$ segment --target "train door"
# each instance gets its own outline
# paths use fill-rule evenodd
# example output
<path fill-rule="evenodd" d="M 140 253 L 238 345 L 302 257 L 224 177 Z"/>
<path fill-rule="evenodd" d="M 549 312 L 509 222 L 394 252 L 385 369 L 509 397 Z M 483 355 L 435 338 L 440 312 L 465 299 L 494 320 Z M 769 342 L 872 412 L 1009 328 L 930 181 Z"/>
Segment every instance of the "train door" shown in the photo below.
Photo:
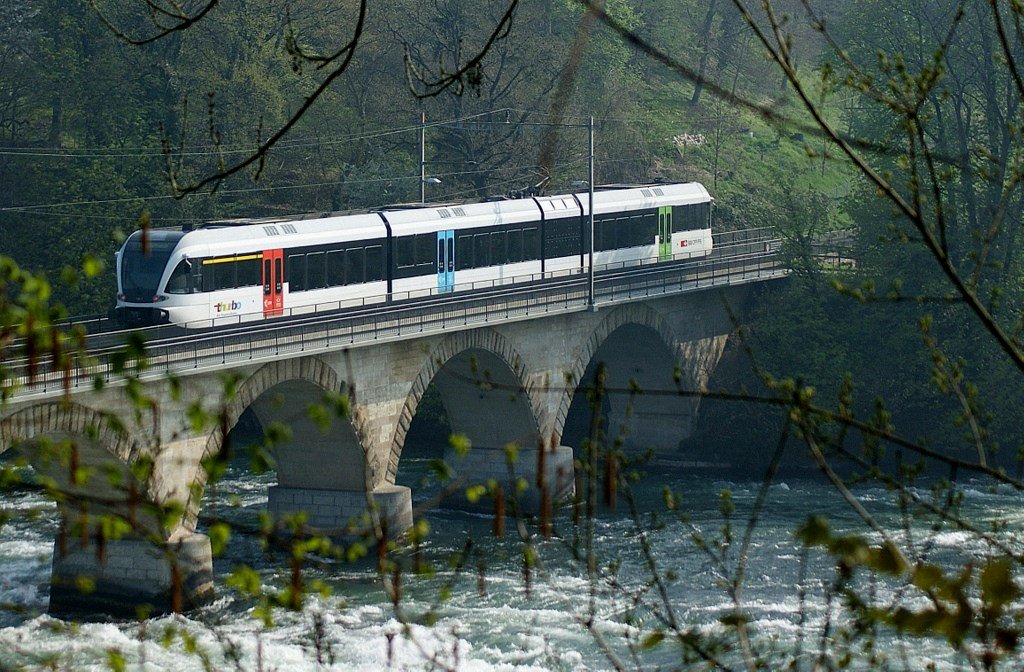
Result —
<path fill-rule="evenodd" d="M 446 230 L 437 232 L 437 258 L 438 290 L 442 292 L 452 290 L 454 285 L 455 255 L 455 243 L 454 230 Z"/>
<path fill-rule="evenodd" d="M 279 316 L 283 314 L 283 249 L 264 251 L 262 260 L 263 266 L 263 311 L 265 317 Z"/>
<path fill-rule="evenodd" d="M 658 232 L 659 238 L 658 257 L 660 261 L 672 258 L 672 245 L 671 241 L 672 235 L 672 210 L 671 206 L 659 207 L 658 218 Z"/>

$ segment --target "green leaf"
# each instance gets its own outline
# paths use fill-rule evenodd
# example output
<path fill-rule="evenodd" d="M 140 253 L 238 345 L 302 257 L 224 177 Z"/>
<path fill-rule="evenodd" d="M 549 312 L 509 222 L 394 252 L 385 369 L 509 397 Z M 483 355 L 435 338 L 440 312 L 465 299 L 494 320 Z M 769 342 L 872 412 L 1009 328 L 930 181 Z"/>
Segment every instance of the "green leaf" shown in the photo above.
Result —
<path fill-rule="evenodd" d="M 485 486 L 480 484 L 474 484 L 466 488 L 466 497 L 469 502 L 474 504 L 478 502 L 483 495 L 486 494 L 487 490 Z"/>
<path fill-rule="evenodd" d="M 116 649 L 109 649 L 107 652 L 107 664 L 113 672 L 124 672 L 127 668 L 126 661 L 122 653 Z"/>
<path fill-rule="evenodd" d="M 731 627 L 737 627 L 745 624 L 749 622 L 749 617 L 739 612 L 733 612 L 723 616 L 719 619 L 722 624 Z"/>
<path fill-rule="evenodd" d="M 368 555 L 368 551 L 366 545 L 360 542 L 354 542 L 347 547 L 345 554 L 347 561 L 354 562 Z"/>
<path fill-rule="evenodd" d="M 86 253 L 82 261 L 82 270 L 86 278 L 93 278 L 99 276 L 102 272 L 104 268 L 104 263 L 97 257 L 89 253 Z"/>
<path fill-rule="evenodd" d="M 96 587 L 94 578 L 87 576 L 77 576 L 74 582 L 77 590 L 83 594 L 88 594 L 93 592 Z"/>
<path fill-rule="evenodd" d="M 1012 565 L 1007 558 L 999 558 L 988 561 L 983 569 L 980 579 L 983 602 L 999 609 L 1018 597 L 1020 590 L 1013 578 Z"/>
<path fill-rule="evenodd" d="M 464 434 L 455 433 L 450 435 L 449 440 L 449 444 L 458 456 L 463 458 L 467 456 L 472 446 L 470 439 Z"/>
<path fill-rule="evenodd" d="M 940 568 L 931 564 L 926 564 L 918 567 L 914 570 L 913 577 L 913 584 L 923 591 L 933 591 L 942 588 L 946 582 L 944 577 Z"/>
<path fill-rule="evenodd" d="M 871 558 L 869 562 L 870 566 L 880 572 L 892 575 L 898 575 L 903 573 L 908 568 L 902 555 L 896 547 L 890 543 L 886 543 L 872 553 Z"/>
<path fill-rule="evenodd" d="M 317 426 L 320 431 L 325 433 L 330 429 L 331 421 L 331 415 L 326 407 L 320 404 L 309 404 L 306 409 L 307 417 Z"/>
<path fill-rule="evenodd" d="M 262 583 L 259 575 L 253 568 L 246 566 L 238 566 L 233 571 L 224 581 L 229 586 L 248 596 L 258 596 L 261 592 Z"/>
<path fill-rule="evenodd" d="M 210 525 L 207 532 L 211 543 L 213 556 L 221 556 L 225 550 L 230 537 L 230 526 L 224 522 L 217 522 Z"/>
<path fill-rule="evenodd" d="M 451 467 L 442 459 L 434 459 L 429 462 L 429 471 L 435 475 L 441 482 L 445 482 L 449 480 L 453 477 L 454 473 Z"/>
<path fill-rule="evenodd" d="M 652 649 L 661 643 L 665 638 L 665 633 L 662 631 L 656 631 L 648 634 L 644 637 L 641 643 L 641 648 L 646 649 Z"/>
<path fill-rule="evenodd" d="M 824 517 L 818 516 L 813 516 L 806 521 L 796 532 L 797 537 L 805 546 L 811 546 L 824 545 L 828 543 L 831 537 L 829 523 Z"/>

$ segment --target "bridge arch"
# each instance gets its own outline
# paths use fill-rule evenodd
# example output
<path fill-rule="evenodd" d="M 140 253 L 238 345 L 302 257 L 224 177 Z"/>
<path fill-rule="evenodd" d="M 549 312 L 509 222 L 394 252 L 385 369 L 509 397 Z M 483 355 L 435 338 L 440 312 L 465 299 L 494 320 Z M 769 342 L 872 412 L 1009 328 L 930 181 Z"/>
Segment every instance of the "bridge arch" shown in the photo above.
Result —
<path fill-rule="evenodd" d="M 204 458 L 217 454 L 223 448 L 226 435 L 237 423 L 246 409 L 252 408 L 264 429 L 271 423 L 280 422 L 289 428 L 291 436 L 273 447 L 279 487 L 308 489 L 341 490 L 363 493 L 372 489 L 366 469 L 367 450 L 365 420 L 355 409 L 346 417 L 333 417 L 323 426 L 311 419 L 307 411 L 310 404 L 323 404 L 325 394 L 344 392 L 345 386 L 335 369 L 317 357 L 304 357 L 272 362 L 262 366 L 243 379 L 223 409 L 223 423 L 209 434 L 203 452 Z M 194 488 L 187 506 L 189 528 L 194 530 L 201 501 L 201 488 Z M 196 476 L 196 482 L 205 486 L 205 472 L 200 464 Z"/>
<path fill-rule="evenodd" d="M 151 472 L 145 482 L 139 481 L 131 470 L 142 450 L 119 421 L 110 414 L 67 400 L 59 402 L 44 402 L 21 409 L 0 421 L 0 455 L 12 449 L 19 451 L 38 472 L 54 479 L 71 502 L 78 502 L 78 508 L 94 512 L 123 514 L 123 502 L 119 502 L 119 495 L 111 495 L 111 488 L 122 491 L 121 497 L 126 501 L 130 499 L 152 500 L 156 489 L 156 474 Z M 87 475 L 84 481 L 76 484 L 72 471 L 77 468 L 85 469 Z M 155 532 L 161 528 L 155 519 L 147 519 L 144 524 L 147 530 Z"/>
<path fill-rule="evenodd" d="M 137 446 L 123 429 L 106 414 L 75 402 L 62 401 L 58 402 L 43 402 L 21 409 L 0 421 L 0 454 L 20 445 L 49 436 L 75 436 L 88 438 L 104 448 L 111 456 L 124 463 L 132 463 L 137 456 Z"/>
<path fill-rule="evenodd" d="M 129 427 L 113 413 L 66 401 L 36 404 L 20 409 L 0 422 L 0 453 L 16 448 L 37 471 L 56 480 L 58 492 L 59 527 L 54 541 L 49 600 L 49 612 L 77 616 L 107 610 L 134 616 L 142 605 L 163 610 L 201 605 L 212 595 L 212 576 L 209 540 L 205 537 L 167 528 L 166 519 L 146 503 L 167 503 L 161 492 L 161 450 L 175 451 L 171 446 L 131 440 Z M 109 514 L 130 525 L 124 535 L 107 536 L 103 518 Z M 145 481 L 140 481 L 134 468 L 143 458 L 153 458 Z M 83 590 L 82 577 L 91 579 L 89 590 Z M 78 480 L 77 469 L 85 469 L 86 479 Z M 181 580 L 175 588 L 172 573 Z"/>
<path fill-rule="evenodd" d="M 699 377 L 687 355 L 687 348 L 668 319 L 648 304 L 634 303 L 612 309 L 594 328 L 582 344 L 569 370 L 569 384 L 563 393 L 556 413 L 554 428 L 558 439 L 563 435 L 578 386 L 584 383 L 603 352 L 607 357 L 607 386 L 614 389 L 607 396 L 611 437 L 617 436 L 620 425 L 629 426 L 626 445 L 672 450 L 687 432 L 696 408 L 697 400 L 691 397 L 640 394 L 634 397 L 626 391 L 634 380 L 641 391 L 691 390 L 699 385 Z"/>
<path fill-rule="evenodd" d="M 522 356 L 509 340 L 493 329 L 474 329 L 449 334 L 431 350 L 413 383 L 402 408 L 391 444 L 387 470 L 387 481 L 394 484 L 408 431 L 424 393 L 432 382 L 438 387 L 453 430 L 467 435 L 475 447 L 498 449 L 511 442 L 532 448 L 539 436 L 542 407 L 527 385 L 527 368 Z"/>

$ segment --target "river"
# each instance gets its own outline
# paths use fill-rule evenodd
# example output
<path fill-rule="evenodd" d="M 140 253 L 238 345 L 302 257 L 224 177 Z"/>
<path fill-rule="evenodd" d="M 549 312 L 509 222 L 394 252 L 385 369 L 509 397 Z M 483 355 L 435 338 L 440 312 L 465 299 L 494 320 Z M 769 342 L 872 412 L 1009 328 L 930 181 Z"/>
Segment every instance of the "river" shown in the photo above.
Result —
<path fill-rule="evenodd" d="M 595 635 L 630 667 L 638 666 L 625 643 L 645 637 L 658 626 L 648 611 L 632 619 L 629 592 L 643 585 L 648 576 L 637 531 L 624 505 L 613 511 L 603 510 L 595 523 L 595 545 L 603 577 L 596 583 L 598 611 L 589 631 L 584 625 L 591 586 L 585 568 L 571 558 L 572 522 L 569 512 L 558 513 L 553 524 L 562 537 L 537 541 L 538 564 L 524 581 L 523 545 L 512 524 L 503 540 L 492 537 L 490 516 L 435 509 L 426 516 L 432 530 L 421 554 L 436 570 L 433 576 L 404 579 L 402 610 L 416 622 L 403 626 L 382 589 L 372 561 L 331 563 L 309 570 L 307 579 L 319 578 L 332 588 L 332 596 L 310 598 L 300 612 L 276 608 L 272 628 L 253 617 L 253 603 L 224 585 L 224 580 L 239 563 L 255 566 L 266 586 L 288 579 L 284 561 L 265 557 L 254 539 L 234 538 L 225 556 L 215 561 L 218 597 L 196 613 L 153 618 L 140 623 L 115 621 L 72 624 L 45 615 L 56 514 L 38 494 L 7 496 L 1 506 L 16 516 L 0 533 L 0 655 L 0 669 L 104 670 L 122 662 L 129 670 L 330 670 L 431 669 L 430 657 L 463 671 L 598 670 L 612 668 Z M 811 515 L 826 515 L 838 529 L 863 529 L 849 508 L 823 479 L 780 478 L 770 487 L 763 516 L 754 531 L 743 599 L 757 650 L 766 653 L 769 670 L 775 666 L 771 651 L 791 652 L 800 646 L 808 670 L 819 646 L 842 647 L 842 642 L 820 636 L 829 612 L 823 594 L 834 577 L 830 560 L 817 550 L 809 552 L 801 583 L 801 549 L 792 532 Z M 680 493 L 679 508 L 689 516 L 689 522 L 669 521 L 650 530 L 651 556 L 665 575 L 672 573 L 666 592 L 678 621 L 707 635 L 723 632 L 719 619 L 733 608 L 714 563 L 693 541 L 694 530 L 711 540 L 721 532 L 720 493 L 728 489 L 735 505 L 733 558 L 761 482 L 654 465 L 636 493 L 645 524 L 651 511 L 663 510 L 663 487 Z M 1019 494 L 970 482 L 962 485 L 963 513 L 982 525 L 1000 518 L 1008 523 L 1002 537 L 1018 547 L 1023 514 Z M 940 641 L 901 639 L 882 633 L 879 648 L 894 668 L 922 669 L 929 662 L 944 670 L 966 668 L 968 661 Z M 274 475 L 255 476 L 235 467 L 216 491 L 217 505 L 237 520 L 254 522 Z M 986 546 L 965 532 L 945 528 L 929 535 L 927 519 L 909 523 L 916 540 L 929 540 L 930 559 L 946 566 L 986 555 Z M 905 533 L 891 493 L 882 487 L 860 486 L 855 494 L 896 536 Z M 684 668 L 679 647 L 667 640 L 641 651 L 640 668 Z M 474 551 L 460 573 L 447 560 L 465 546 L 472 538 Z M 426 461 L 402 466 L 407 473 L 426 473 Z M 894 589 L 883 582 L 873 588 L 881 599 Z M 453 589 L 448 600 L 440 599 L 449 584 Z M 42 514 L 30 520 L 27 512 L 40 509 Z M 436 618 L 423 617 L 436 604 Z M 656 599 L 652 588 L 644 599 Z M 739 662 L 733 653 L 723 660 Z"/>

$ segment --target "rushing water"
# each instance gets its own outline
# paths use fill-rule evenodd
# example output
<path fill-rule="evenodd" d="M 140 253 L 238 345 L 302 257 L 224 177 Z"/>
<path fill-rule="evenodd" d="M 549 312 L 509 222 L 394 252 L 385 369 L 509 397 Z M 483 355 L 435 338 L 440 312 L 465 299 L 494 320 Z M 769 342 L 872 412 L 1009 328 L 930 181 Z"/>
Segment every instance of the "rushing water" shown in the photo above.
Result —
<path fill-rule="evenodd" d="M 219 597 L 200 612 L 134 622 L 66 623 L 45 614 L 55 521 L 52 509 L 32 521 L 25 514 L 46 504 L 37 494 L 7 497 L 1 506 L 19 513 L 0 532 L 0 601 L 8 606 L 0 615 L 0 669 L 108 669 L 114 652 L 137 670 L 322 669 L 353 670 L 428 669 L 431 655 L 460 670 L 591 670 L 611 667 L 593 633 L 633 666 L 626 643 L 657 627 L 649 615 L 636 625 L 626 623 L 631 601 L 606 578 L 598 581 L 598 613 L 590 632 L 580 622 L 586 618 L 590 586 L 585 569 L 567 553 L 573 530 L 569 513 L 558 514 L 554 525 L 565 539 L 537 542 L 541 562 L 525 584 L 522 546 L 511 524 L 504 540 L 493 539 L 489 516 L 440 510 L 427 515 L 432 531 L 422 556 L 438 570 L 432 577 L 404 579 L 402 609 L 414 622 L 406 631 L 380 586 L 372 561 L 335 563 L 309 570 L 308 578 L 321 578 L 333 588 L 332 596 L 311 598 L 301 611 L 276 610 L 274 627 L 266 628 L 252 614 L 253 604 L 224 585 L 223 579 L 239 562 L 255 566 L 266 584 L 285 581 L 288 572 L 282 560 L 265 558 L 254 540 L 234 539 L 226 556 L 215 561 Z M 839 528 L 862 529 L 836 492 L 819 480 L 787 479 L 770 487 L 765 511 L 754 533 L 743 599 L 758 649 L 816 650 L 827 613 L 822 591 L 833 576 L 828 559 L 814 551 L 807 557 L 804 599 L 800 593 L 801 550 L 792 533 L 811 514 L 825 515 Z M 689 523 L 672 522 L 650 532 L 651 556 L 662 570 L 676 575 L 666 588 L 677 619 L 706 633 L 722 631 L 718 620 L 733 607 L 709 556 L 697 549 L 690 533 L 697 528 L 710 539 L 720 532 L 719 492 L 729 489 L 737 510 L 732 516 L 737 547 L 761 482 L 751 480 L 731 481 L 676 469 L 653 468 L 638 495 L 641 511 L 663 510 L 662 486 L 682 494 L 680 508 L 689 514 Z M 602 566 L 619 561 L 618 581 L 633 588 L 642 585 L 647 575 L 636 530 L 625 506 L 601 513 L 595 525 L 595 547 Z M 1010 523 L 1004 537 L 1013 544 L 1024 520 L 1019 494 L 966 485 L 962 512 L 981 524 L 1000 517 Z M 238 519 L 252 521 L 266 500 L 266 489 L 274 478 L 233 471 L 217 490 L 216 504 Z M 919 670 L 932 661 L 942 670 L 963 667 L 967 661 L 936 641 L 899 641 L 890 637 L 883 647 L 896 664 Z M 931 537 L 930 559 L 947 565 L 987 553 L 984 545 L 965 532 L 944 529 Z M 864 487 L 856 494 L 896 534 L 903 534 L 890 491 Z M 679 649 L 666 642 L 643 652 L 643 669 L 680 667 Z M 446 560 L 465 546 L 467 538 L 474 539 L 474 553 L 458 575 Z M 161 641 L 168 630 L 184 632 L 190 640 Z M 928 521 L 911 522 L 919 539 L 926 539 Z M 417 618 L 439 603 L 436 621 Z M 438 603 L 440 593 L 454 581 L 450 599 Z"/>

